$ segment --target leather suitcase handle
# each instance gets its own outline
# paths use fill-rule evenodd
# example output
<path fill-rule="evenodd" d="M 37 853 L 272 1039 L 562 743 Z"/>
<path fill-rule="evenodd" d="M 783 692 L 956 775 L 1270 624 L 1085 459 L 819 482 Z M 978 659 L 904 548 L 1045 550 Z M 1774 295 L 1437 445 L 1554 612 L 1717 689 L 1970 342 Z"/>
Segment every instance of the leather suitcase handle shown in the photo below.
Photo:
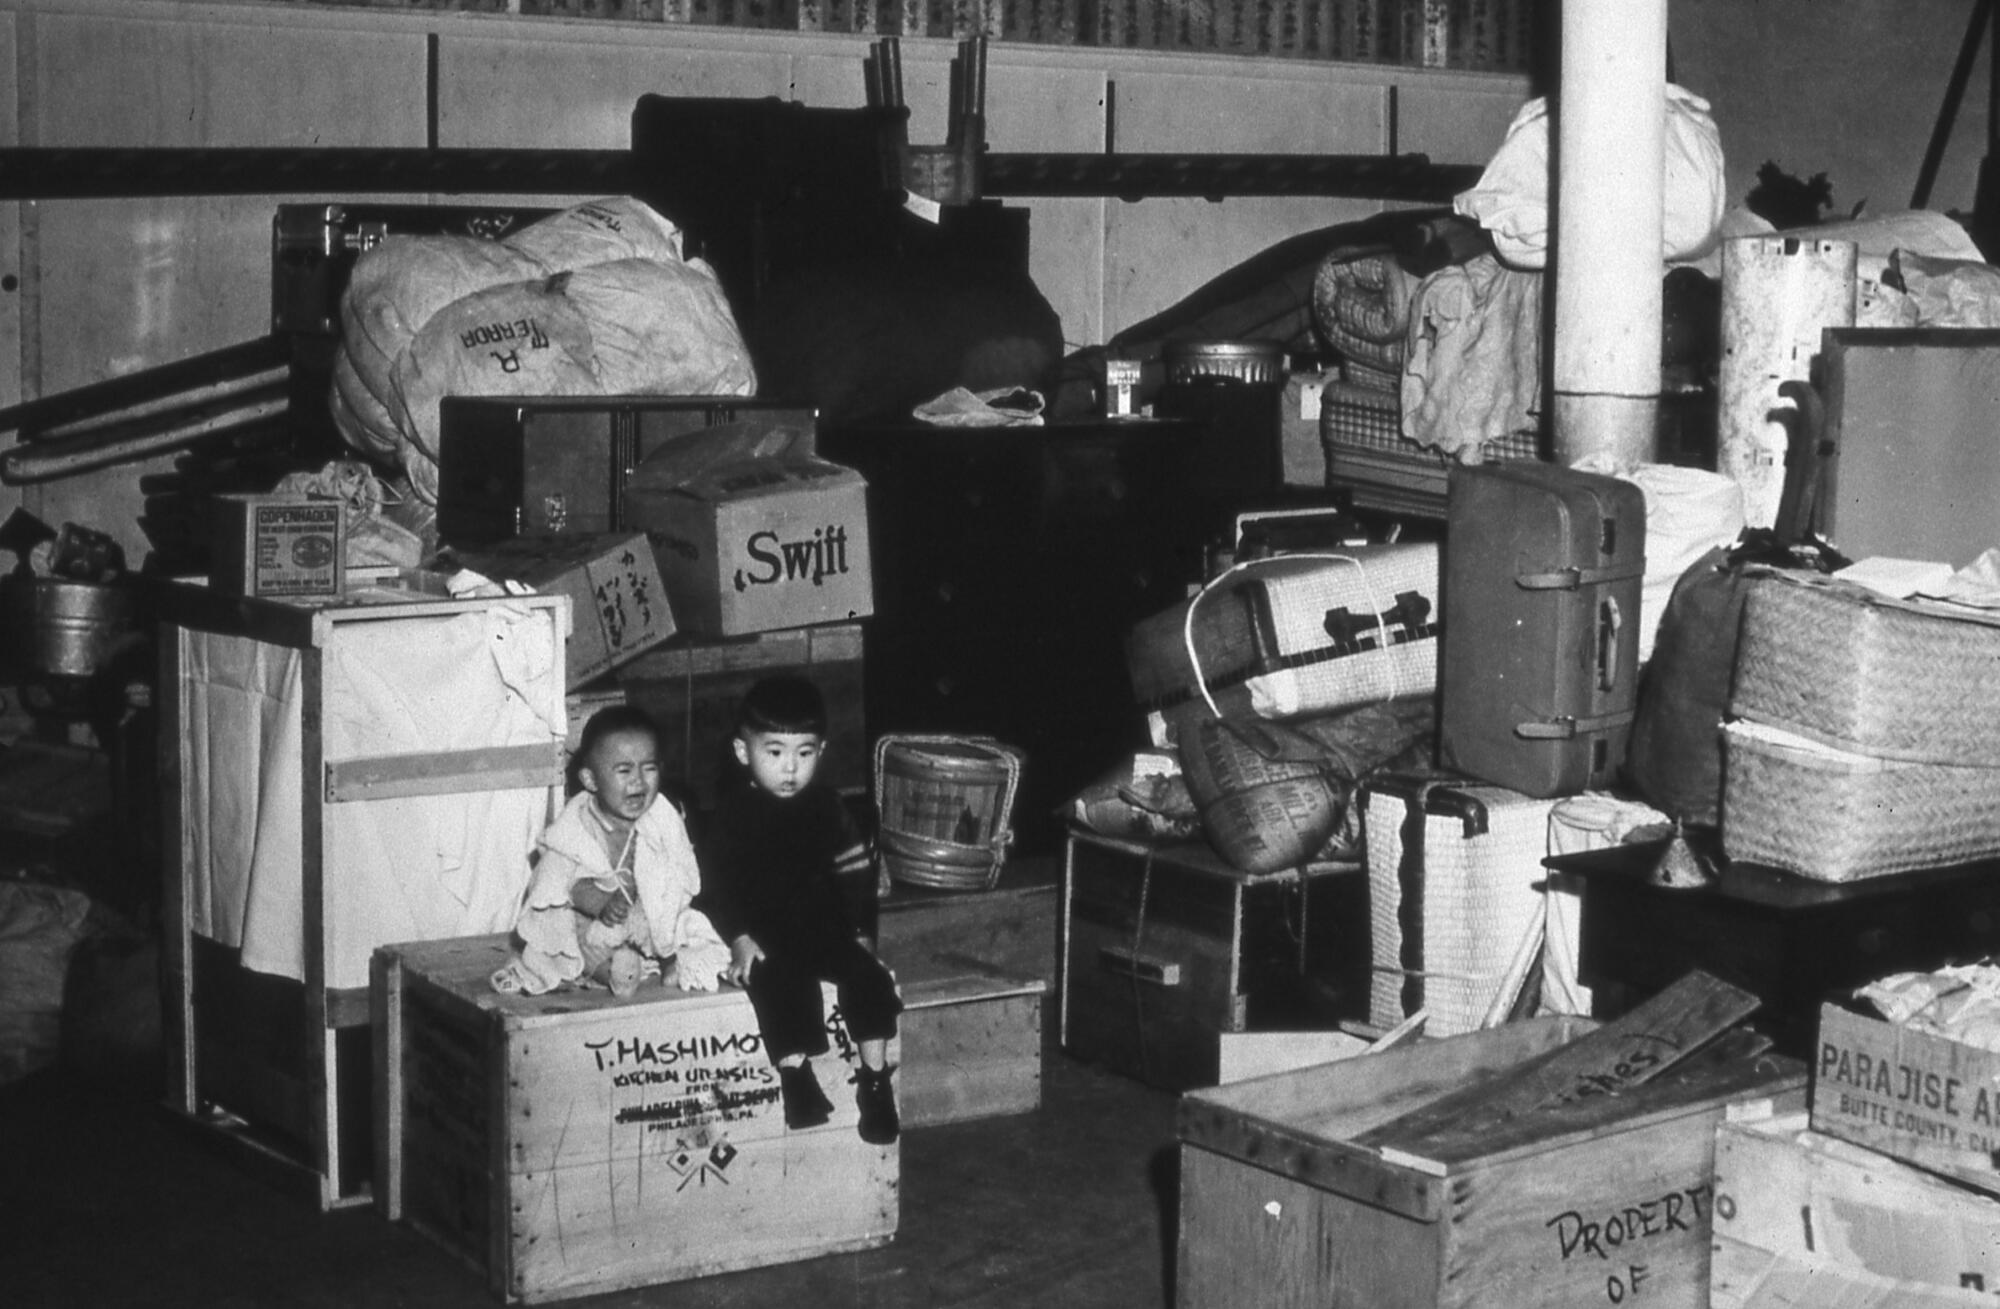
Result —
<path fill-rule="evenodd" d="M 1611 691 L 1617 687 L 1619 637 L 1623 624 L 1623 614 L 1615 596 L 1606 595 L 1600 602 L 1595 632 L 1597 648 L 1598 688 L 1603 691 Z"/>
<path fill-rule="evenodd" d="M 1569 740 L 1581 735 L 1594 734 L 1630 723 L 1635 715 L 1630 711 L 1616 714 L 1586 717 L 1561 717 L 1544 720 L 1533 720 L 1517 723 L 1514 728 L 1515 735 L 1524 739 L 1543 740 Z"/>
<path fill-rule="evenodd" d="M 1568 567 L 1534 573 L 1518 574 L 1514 580 L 1518 588 L 1526 590 L 1575 590 L 1587 585 L 1595 585 L 1643 576 L 1643 565 L 1611 568 L 1590 568 Z"/>

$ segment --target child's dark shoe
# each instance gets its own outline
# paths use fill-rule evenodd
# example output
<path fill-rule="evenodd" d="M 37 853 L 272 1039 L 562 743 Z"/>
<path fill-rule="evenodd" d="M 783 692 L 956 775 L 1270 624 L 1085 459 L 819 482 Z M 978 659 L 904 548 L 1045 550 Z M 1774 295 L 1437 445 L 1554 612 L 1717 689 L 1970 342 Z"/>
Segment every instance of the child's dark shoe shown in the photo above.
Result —
<path fill-rule="evenodd" d="M 887 1068 L 876 1070 L 863 1066 L 858 1070 L 856 1082 L 856 1099 L 859 1112 L 858 1131 L 860 1138 L 871 1144 L 886 1145 L 896 1141 L 901 1128 L 891 1079 L 891 1070 Z"/>
<path fill-rule="evenodd" d="M 810 1060 L 805 1060 L 797 1066 L 780 1066 L 781 1093 L 787 1127 L 794 1130 L 820 1126 L 829 1120 L 833 1106 L 825 1096 L 812 1071 Z"/>

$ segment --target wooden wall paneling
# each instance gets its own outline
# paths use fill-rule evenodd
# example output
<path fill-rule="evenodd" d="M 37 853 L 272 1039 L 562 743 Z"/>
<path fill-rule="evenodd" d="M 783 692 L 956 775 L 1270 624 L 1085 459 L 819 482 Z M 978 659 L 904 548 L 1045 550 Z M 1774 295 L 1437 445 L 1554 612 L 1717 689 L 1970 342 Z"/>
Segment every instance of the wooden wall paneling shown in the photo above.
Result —
<path fill-rule="evenodd" d="M 1421 80 L 1398 85 L 1393 140 L 1384 147 L 1400 153 L 1424 153 L 1437 164 L 1484 164 L 1497 151 L 1516 112 L 1529 96 L 1527 79 L 1471 75 L 1460 77 L 1434 73 Z"/>
<path fill-rule="evenodd" d="M 1378 153 L 1386 137 L 1389 94 L 1386 79 L 1353 81 L 1325 76 L 1271 75 L 1254 66 L 1231 78 L 1219 61 L 1186 61 L 1186 71 L 1117 73 L 1114 150 L 1127 152 Z M 1313 197 L 1206 199 L 1167 198 L 1109 205 L 1106 218 L 1105 331 L 1109 335 L 1176 303 L 1211 278 L 1290 236 L 1381 212 L 1381 202 Z"/>
<path fill-rule="evenodd" d="M 1000 152 L 1090 152 L 1104 149 L 1106 76 L 1097 68 L 1042 58 L 1020 50 L 1020 58 L 988 63 L 987 139 L 992 150 Z M 1010 201 L 1031 208 L 1030 273 L 1059 314 L 1067 350 L 1101 342 L 1105 335 L 1105 213 L 1112 202 L 1097 197 Z"/>
<path fill-rule="evenodd" d="M 498 25 L 491 35 L 483 24 L 477 35 L 446 34 L 440 44 L 439 144 L 453 147 L 619 149 L 630 145 L 632 111 L 640 96 L 650 93 L 692 97 L 790 97 L 792 49 L 781 43 L 751 39 L 703 40 L 683 28 L 594 30 L 573 25 L 558 27 L 526 23 Z"/>
<path fill-rule="evenodd" d="M 170 14 L 38 12 L 25 76 L 33 117 L 21 124 L 21 144 L 51 146 L 422 145 L 424 126 L 424 46 L 419 29 L 388 30 L 353 23 L 299 22 L 270 9 L 176 9 Z M 39 375 L 24 380 L 40 396 L 259 337 L 269 330 L 270 226 L 277 203 L 313 198 L 292 195 L 38 202 L 33 320 L 21 325 L 39 342 Z M 51 522 L 75 521 L 115 533 L 135 566 L 145 557 L 140 477 L 172 468 L 170 456 L 39 484 L 30 505 Z"/>
<path fill-rule="evenodd" d="M 995 43 L 989 47 L 986 140 L 995 152 L 1094 151 L 1103 149 L 1104 75 L 1095 61 L 1046 56 L 1027 46 Z M 1061 317 L 1065 337 L 1072 347 L 1102 340 L 1103 220 L 1105 201 L 1090 198 L 1006 201 L 1030 210 L 1030 274 Z M 903 39 L 901 45 L 904 97 L 911 111 L 908 139 L 915 145 L 942 145 L 948 132 L 950 62 L 957 49 L 953 41 Z M 865 104 L 861 65 L 867 49 L 865 42 L 827 40 L 795 62 L 792 99 L 830 108 Z"/>
<path fill-rule="evenodd" d="M 562 26 L 525 22 L 482 24 L 478 35 L 442 34 L 439 52 L 439 144 L 446 147 L 611 150 L 630 146 L 633 107 L 644 94 L 758 97 L 787 94 L 791 56 L 722 31 L 708 38 L 681 27 L 646 29 Z M 490 194 L 448 197 L 451 203 L 487 203 L 558 208 L 598 196 Z"/>
<path fill-rule="evenodd" d="M 872 38 L 825 36 L 795 55 L 792 61 L 788 98 L 817 108 L 857 108 L 867 104 L 864 68 Z M 955 48 L 948 43 L 900 37 L 905 98 L 912 110 L 912 142 L 942 140 L 949 58 Z"/>
<path fill-rule="evenodd" d="M 24 290 L 24 251 L 22 241 L 22 215 L 27 206 L 19 202 L 0 203 L 0 406 L 16 405 L 21 399 L 24 367 L 22 325 Z M 12 147 L 20 144 L 18 108 L 21 85 L 16 73 L 20 48 L 19 20 L 14 13 L 0 12 L 0 144 Z M 24 488 L 0 483 L 0 522 L 24 503 Z M 12 434 L 0 433 L 0 442 L 11 443 Z"/>

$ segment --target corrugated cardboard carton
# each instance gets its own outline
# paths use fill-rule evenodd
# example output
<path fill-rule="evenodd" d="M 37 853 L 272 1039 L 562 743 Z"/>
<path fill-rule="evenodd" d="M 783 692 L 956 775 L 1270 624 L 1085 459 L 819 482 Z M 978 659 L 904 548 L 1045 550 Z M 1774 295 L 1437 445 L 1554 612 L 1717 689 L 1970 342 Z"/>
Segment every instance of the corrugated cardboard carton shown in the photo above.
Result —
<path fill-rule="evenodd" d="M 575 688 L 633 659 L 676 634 L 676 622 L 653 550 L 642 534 L 519 537 L 478 552 L 459 552 L 460 564 L 496 581 L 517 580 L 538 592 L 567 594 L 572 600 L 573 626 L 567 645 L 568 688 Z"/>
<path fill-rule="evenodd" d="M 335 500 L 313 500 L 303 496 L 242 494 L 215 497 L 210 578 L 213 588 L 227 593 L 270 598 L 334 597 L 341 594 L 345 584 L 343 505 Z"/>
<path fill-rule="evenodd" d="M 640 463 L 625 491 L 625 522 L 652 540 L 677 619 L 688 632 L 706 636 L 734 636 L 856 619 L 874 612 L 864 479 L 856 471 L 821 459 L 811 451 L 810 435 L 776 427 L 727 423 L 678 441 Z"/>

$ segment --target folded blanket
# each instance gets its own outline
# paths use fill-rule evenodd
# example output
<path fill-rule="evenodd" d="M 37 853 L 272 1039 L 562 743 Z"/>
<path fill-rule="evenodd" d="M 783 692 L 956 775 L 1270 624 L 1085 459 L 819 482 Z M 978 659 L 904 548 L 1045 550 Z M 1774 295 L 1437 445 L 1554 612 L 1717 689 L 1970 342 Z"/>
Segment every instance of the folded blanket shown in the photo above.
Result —
<path fill-rule="evenodd" d="M 1377 252 L 1324 261 L 1316 276 L 1313 295 L 1314 318 L 1328 342 L 1345 358 L 1389 373 L 1402 370 L 1412 296 L 1419 279 L 1406 271 L 1392 253 Z"/>

